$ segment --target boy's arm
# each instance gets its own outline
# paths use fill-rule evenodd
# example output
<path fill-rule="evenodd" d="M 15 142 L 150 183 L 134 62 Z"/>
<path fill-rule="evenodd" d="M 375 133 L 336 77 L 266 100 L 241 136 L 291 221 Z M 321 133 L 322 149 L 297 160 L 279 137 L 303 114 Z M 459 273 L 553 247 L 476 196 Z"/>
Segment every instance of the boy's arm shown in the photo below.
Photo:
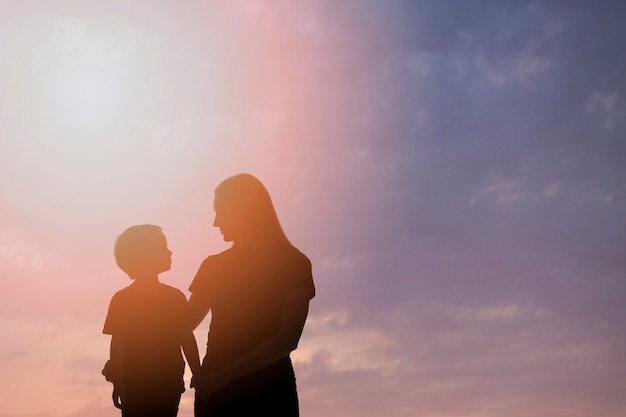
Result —
<path fill-rule="evenodd" d="M 121 404 L 123 400 L 124 388 L 122 380 L 124 365 L 124 355 L 123 349 L 124 343 L 123 336 L 117 335 L 112 335 L 110 349 L 110 361 L 112 369 L 112 374 L 110 375 L 110 379 L 114 386 L 112 397 L 115 407 L 121 409 Z"/>
<path fill-rule="evenodd" d="M 190 328 L 185 328 L 181 330 L 181 344 L 183 351 L 193 375 L 199 375 L 200 365 L 199 355 L 198 351 L 197 344 L 194 334 Z"/>

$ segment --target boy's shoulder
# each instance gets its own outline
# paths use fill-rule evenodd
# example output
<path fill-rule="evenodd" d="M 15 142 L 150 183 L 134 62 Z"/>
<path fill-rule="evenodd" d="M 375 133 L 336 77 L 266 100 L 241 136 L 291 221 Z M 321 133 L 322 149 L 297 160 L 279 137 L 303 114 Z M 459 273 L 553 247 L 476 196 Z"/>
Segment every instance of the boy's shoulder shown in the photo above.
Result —
<path fill-rule="evenodd" d="M 156 293 L 147 293 L 139 291 L 131 285 L 121 289 L 114 293 L 112 300 L 117 300 L 132 299 L 137 297 L 154 296 L 176 297 L 177 298 L 181 297 L 186 298 L 183 292 L 179 289 L 170 285 L 160 282 L 160 290 Z"/>
<path fill-rule="evenodd" d="M 131 286 L 127 286 L 117 291 L 113 294 L 112 299 L 118 299 L 127 297 L 133 293 Z"/>
<path fill-rule="evenodd" d="M 165 293 L 175 296 L 181 296 L 185 297 L 184 293 L 178 288 L 164 283 L 161 283 L 162 288 Z"/>

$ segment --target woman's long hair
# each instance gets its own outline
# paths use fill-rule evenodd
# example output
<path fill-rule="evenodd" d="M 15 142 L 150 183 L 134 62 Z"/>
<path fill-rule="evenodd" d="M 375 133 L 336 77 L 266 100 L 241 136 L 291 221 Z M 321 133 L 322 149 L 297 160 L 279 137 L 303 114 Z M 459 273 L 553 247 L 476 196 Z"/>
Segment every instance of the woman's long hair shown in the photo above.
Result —
<path fill-rule="evenodd" d="M 270 196 L 264 185 L 254 176 L 246 173 L 242 173 L 228 178 L 221 182 L 215 190 L 215 196 L 226 202 L 228 206 L 235 207 L 241 210 L 246 218 L 246 224 L 253 226 L 256 232 L 260 233 L 267 242 L 271 244 L 291 246 L 280 224 L 273 204 Z"/>

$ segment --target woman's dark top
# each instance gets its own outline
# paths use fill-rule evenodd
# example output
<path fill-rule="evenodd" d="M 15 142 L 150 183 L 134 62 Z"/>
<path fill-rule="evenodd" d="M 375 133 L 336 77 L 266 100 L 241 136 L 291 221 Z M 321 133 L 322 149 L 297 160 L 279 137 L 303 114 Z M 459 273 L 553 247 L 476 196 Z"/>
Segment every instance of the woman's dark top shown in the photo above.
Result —
<path fill-rule="evenodd" d="M 280 249 L 266 250 L 234 247 L 216 255 L 210 256 L 202 263 L 189 289 L 196 296 L 205 297 L 211 308 L 212 316 L 207 345 L 207 352 L 202 364 L 202 371 L 208 373 L 214 371 L 247 353 L 279 331 L 282 318 L 285 297 L 290 290 L 305 289 L 310 300 L 315 294 L 310 261 L 306 256 L 291 245 Z M 196 397 L 195 416 L 247 415 L 251 413 L 257 415 L 298 416 L 298 404 L 294 374 L 289 355 L 274 364 L 231 381 L 228 385 L 216 393 L 206 402 Z"/>
<path fill-rule="evenodd" d="M 253 349 L 278 331 L 281 323 L 284 299 L 289 290 L 301 288 L 307 289 L 310 300 L 315 294 L 310 260 L 294 247 L 289 246 L 281 249 L 263 250 L 234 247 L 216 255 L 210 256 L 202 263 L 189 289 L 195 296 L 206 297 L 211 307 L 212 316 L 207 345 L 207 353 L 202 365 L 204 372 L 213 371 Z"/>

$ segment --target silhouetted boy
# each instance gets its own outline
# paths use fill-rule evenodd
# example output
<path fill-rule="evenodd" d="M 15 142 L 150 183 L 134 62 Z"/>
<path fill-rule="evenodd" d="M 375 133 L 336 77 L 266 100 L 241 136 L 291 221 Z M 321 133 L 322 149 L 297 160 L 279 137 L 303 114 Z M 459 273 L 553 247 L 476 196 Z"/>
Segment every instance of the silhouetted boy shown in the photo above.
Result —
<path fill-rule="evenodd" d="M 122 409 L 122 417 L 176 417 L 181 396 L 185 390 L 183 378 L 185 364 L 181 352 L 182 347 L 193 374 L 197 374 L 200 366 L 196 341 L 193 335 L 186 297 L 180 290 L 159 282 L 158 275 L 170 269 L 172 252 L 168 248 L 166 239 L 160 227 L 152 225 L 137 225 L 127 229 L 116 240 L 114 252 L 117 264 L 134 282 L 129 286 L 117 292 L 111 300 L 103 331 L 111 336 L 110 359 L 103 372 L 107 379 L 114 383 L 113 400 L 115 406 Z"/>

